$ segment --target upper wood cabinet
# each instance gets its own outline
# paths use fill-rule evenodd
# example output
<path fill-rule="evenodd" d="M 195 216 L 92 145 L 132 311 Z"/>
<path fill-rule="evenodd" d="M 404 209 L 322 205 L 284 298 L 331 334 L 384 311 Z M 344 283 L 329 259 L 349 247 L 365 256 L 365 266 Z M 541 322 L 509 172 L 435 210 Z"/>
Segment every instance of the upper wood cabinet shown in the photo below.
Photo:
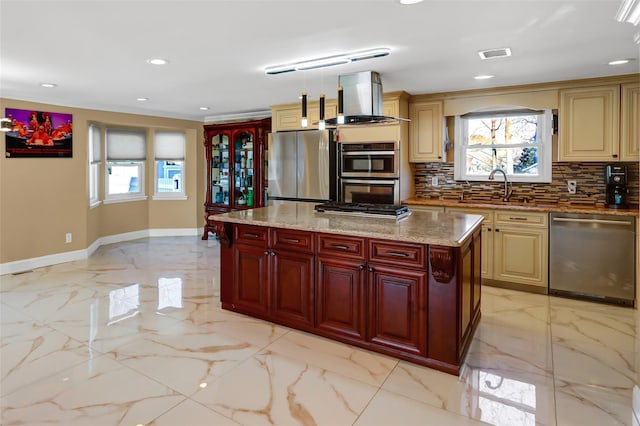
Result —
<path fill-rule="evenodd" d="M 272 131 L 303 130 L 301 126 L 302 111 L 300 102 L 293 104 L 288 104 L 272 106 Z M 310 101 L 307 106 L 308 124 L 307 129 L 315 129 L 319 120 L 319 101 Z M 337 100 L 328 98 L 325 102 L 325 119 L 334 118 L 337 116 Z"/>
<path fill-rule="evenodd" d="M 432 101 L 430 102 L 419 102 L 410 104 L 409 109 L 410 124 L 409 141 L 409 162 L 420 162 L 443 161 L 443 130 L 444 126 L 443 101 Z"/>
<path fill-rule="evenodd" d="M 600 86 L 560 90 L 559 120 L 559 161 L 599 161 L 618 160 L 620 156 L 619 136 L 620 122 L 620 85 Z"/>
<path fill-rule="evenodd" d="M 621 84 L 621 104 L 620 155 L 622 161 L 640 161 L 640 82 Z"/>

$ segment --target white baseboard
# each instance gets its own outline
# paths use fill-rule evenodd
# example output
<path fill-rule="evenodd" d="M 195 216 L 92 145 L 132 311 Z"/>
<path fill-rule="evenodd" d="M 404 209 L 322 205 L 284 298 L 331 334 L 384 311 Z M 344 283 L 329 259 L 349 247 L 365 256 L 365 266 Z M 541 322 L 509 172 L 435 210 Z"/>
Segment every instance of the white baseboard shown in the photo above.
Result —
<path fill-rule="evenodd" d="M 0 263 L 0 275 L 10 274 L 23 272 L 38 268 L 74 261 L 86 259 L 94 253 L 100 246 L 115 243 L 149 237 L 188 236 L 198 236 L 202 234 L 204 228 L 177 228 L 175 229 L 154 229 L 130 232 L 126 233 L 102 237 L 93 242 L 87 249 L 66 252 L 33 258 L 4 263 Z"/>

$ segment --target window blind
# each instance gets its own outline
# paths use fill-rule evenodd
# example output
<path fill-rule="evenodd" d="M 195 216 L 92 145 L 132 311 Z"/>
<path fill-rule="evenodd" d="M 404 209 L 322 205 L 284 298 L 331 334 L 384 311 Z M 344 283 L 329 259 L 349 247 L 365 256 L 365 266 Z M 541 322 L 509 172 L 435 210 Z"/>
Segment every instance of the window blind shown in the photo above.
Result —
<path fill-rule="evenodd" d="M 185 135 L 181 132 L 156 132 L 154 140 L 155 155 L 155 159 L 159 161 L 172 160 L 184 160 L 185 154 Z"/>
<path fill-rule="evenodd" d="M 101 130 L 99 126 L 92 124 L 89 128 L 90 146 L 91 150 L 90 155 L 90 163 L 93 164 L 99 163 L 101 160 Z"/>
<path fill-rule="evenodd" d="M 112 161 L 118 161 L 125 160 L 138 161 L 146 159 L 146 145 L 145 132 L 141 131 L 120 129 L 106 129 L 107 160 Z"/>

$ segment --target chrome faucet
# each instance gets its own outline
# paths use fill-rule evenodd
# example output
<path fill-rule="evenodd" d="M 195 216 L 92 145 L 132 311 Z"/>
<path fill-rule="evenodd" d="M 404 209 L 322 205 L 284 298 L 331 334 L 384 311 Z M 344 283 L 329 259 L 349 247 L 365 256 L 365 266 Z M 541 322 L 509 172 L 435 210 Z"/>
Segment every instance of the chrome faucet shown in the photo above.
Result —
<path fill-rule="evenodd" d="M 513 191 L 512 186 L 512 182 L 511 184 L 508 180 L 507 175 L 502 169 L 498 168 L 496 168 L 490 172 L 488 179 L 490 180 L 494 180 L 494 175 L 498 172 L 502 173 L 504 177 L 504 192 L 503 201 L 508 203 L 509 199 L 510 195 L 511 196 Z M 508 186 L 510 184 L 511 188 L 509 190 Z"/>

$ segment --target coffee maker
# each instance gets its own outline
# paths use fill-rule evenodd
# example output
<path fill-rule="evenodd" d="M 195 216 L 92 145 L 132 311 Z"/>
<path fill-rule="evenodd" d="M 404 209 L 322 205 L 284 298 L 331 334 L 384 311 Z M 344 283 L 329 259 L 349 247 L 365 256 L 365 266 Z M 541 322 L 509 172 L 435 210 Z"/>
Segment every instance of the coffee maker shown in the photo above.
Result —
<path fill-rule="evenodd" d="M 613 164 L 608 164 L 605 169 L 606 199 L 606 207 L 611 208 L 628 208 L 627 199 L 628 192 L 627 179 L 627 168 L 625 165 Z"/>

